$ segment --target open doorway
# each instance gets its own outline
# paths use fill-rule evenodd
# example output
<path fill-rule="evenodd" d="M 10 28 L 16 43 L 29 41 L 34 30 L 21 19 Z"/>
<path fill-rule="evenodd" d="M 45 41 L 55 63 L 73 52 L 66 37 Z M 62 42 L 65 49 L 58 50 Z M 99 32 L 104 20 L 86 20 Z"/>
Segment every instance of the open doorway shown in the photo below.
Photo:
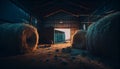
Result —
<path fill-rule="evenodd" d="M 55 28 L 54 31 L 54 43 L 58 43 L 69 42 L 70 40 L 70 29 L 68 28 L 63 29 L 65 28 Z"/>

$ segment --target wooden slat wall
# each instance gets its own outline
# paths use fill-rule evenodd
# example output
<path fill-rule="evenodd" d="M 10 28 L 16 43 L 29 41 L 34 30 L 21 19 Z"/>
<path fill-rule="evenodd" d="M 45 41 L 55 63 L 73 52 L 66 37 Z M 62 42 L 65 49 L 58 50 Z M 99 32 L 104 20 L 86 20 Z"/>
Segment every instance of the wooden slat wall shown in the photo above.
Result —
<path fill-rule="evenodd" d="M 78 28 L 79 26 L 79 22 L 80 24 L 79 18 L 71 15 L 63 12 L 59 12 L 59 13 L 52 15 L 44 19 L 43 23 L 45 27 L 50 27 L 51 26 L 55 28 Z M 62 21 L 64 23 L 59 23 Z"/>

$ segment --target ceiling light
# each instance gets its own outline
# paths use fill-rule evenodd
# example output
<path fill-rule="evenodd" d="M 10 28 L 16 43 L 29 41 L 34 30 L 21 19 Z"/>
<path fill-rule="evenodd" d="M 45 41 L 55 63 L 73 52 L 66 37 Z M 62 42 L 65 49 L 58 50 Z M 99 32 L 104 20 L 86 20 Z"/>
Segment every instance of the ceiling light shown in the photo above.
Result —
<path fill-rule="evenodd" d="M 63 23 L 63 21 L 58 22 L 61 23 Z"/>

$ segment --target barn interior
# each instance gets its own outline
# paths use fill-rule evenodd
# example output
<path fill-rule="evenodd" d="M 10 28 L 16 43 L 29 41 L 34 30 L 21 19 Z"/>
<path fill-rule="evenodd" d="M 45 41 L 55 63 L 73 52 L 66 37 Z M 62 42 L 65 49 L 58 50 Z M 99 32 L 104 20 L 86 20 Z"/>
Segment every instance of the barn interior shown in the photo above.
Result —
<path fill-rule="evenodd" d="M 0 0 L 0 69 L 38 69 L 76 69 L 119 69 L 119 39 L 120 13 L 119 0 Z"/>

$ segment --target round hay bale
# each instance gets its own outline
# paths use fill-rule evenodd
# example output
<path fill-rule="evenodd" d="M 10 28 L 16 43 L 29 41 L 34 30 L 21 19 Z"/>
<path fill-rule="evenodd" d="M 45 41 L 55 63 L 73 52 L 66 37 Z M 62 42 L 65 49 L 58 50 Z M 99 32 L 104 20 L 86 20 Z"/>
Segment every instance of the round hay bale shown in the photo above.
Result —
<path fill-rule="evenodd" d="M 33 51 L 35 50 L 38 44 L 38 33 L 36 28 L 31 25 L 27 24 L 16 24 L 4 23 L 6 24 L 1 24 L 0 27 L 0 56 L 9 56 L 14 55 L 21 54 Z"/>
<path fill-rule="evenodd" d="M 86 37 L 87 41 L 87 49 L 93 54 L 97 56 L 103 57 L 114 58 L 118 58 L 119 50 L 119 44 L 118 40 L 119 41 L 118 39 L 120 30 L 119 29 L 120 23 L 119 25 L 120 21 L 120 12 L 117 12 L 106 16 L 103 18 L 99 20 L 95 23 L 94 23 L 91 25 L 89 27 L 87 31 Z"/>
<path fill-rule="evenodd" d="M 86 31 L 82 30 L 79 30 L 74 34 L 72 42 L 72 47 L 75 48 L 82 49 L 86 49 Z"/>

